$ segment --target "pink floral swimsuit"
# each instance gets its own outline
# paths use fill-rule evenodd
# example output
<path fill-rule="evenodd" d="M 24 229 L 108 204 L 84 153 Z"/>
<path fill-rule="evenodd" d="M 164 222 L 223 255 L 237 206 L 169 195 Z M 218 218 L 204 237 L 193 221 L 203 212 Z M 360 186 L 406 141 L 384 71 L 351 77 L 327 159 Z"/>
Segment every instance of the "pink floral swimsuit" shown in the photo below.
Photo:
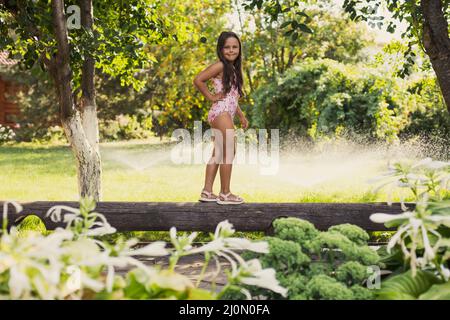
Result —
<path fill-rule="evenodd" d="M 211 124 L 218 115 L 224 112 L 228 112 L 233 120 L 238 106 L 239 93 L 237 88 L 233 86 L 228 94 L 227 93 L 223 100 L 214 102 L 208 114 L 208 123 Z M 212 78 L 213 83 L 215 90 L 215 95 L 223 91 L 222 79 L 216 78 Z"/>

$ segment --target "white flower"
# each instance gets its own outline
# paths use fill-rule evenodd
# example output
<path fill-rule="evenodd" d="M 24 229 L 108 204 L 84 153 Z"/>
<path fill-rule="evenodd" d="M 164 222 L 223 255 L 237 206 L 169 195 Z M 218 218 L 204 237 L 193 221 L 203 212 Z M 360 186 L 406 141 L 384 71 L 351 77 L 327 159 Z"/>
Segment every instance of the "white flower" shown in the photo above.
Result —
<path fill-rule="evenodd" d="M 441 270 L 441 271 L 446 281 L 448 281 L 450 278 L 450 270 L 443 265 L 440 266 Z"/>
<path fill-rule="evenodd" d="M 165 242 L 160 241 L 152 243 L 139 249 L 132 249 L 133 246 L 137 244 L 138 239 L 130 239 L 122 245 L 116 245 L 114 248 L 114 256 L 110 256 L 110 250 L 106 250 L 107 254 L 104 264 L 107 266 L 107 285 L 106 287 L 108 291 L 112 290 L 116 266 L 117 267 L 123 268 L 130 265 L 138 268 L 145 272 L 150 273 L 152 269 L 132 256 L 142 255 L 149 256 L 163 256 L 168 254 L 168 252 L 165 248 Z"/>
<path fill-rule="evenodd" d="M 178 251 L 187 251 L 191 249 L 192 248 L 192 244 L 196 237 L 197 237 L 198 233 L 196 232 L 191 233 L 188 237 L 184 236 L 177 237 L 176 232 L 177 234 L 176 228 L 172 227 L 169 232 L 172 244 Z"/>
<path fill-rule="evenodd" d="M 216 239 L 220 237 L 224 238 L 227 237 L 231 236 L 235 231 L 232 224 L 229 223 L 228 220 L 227 220 L 220 222 L 217 226 L 214 235 L 215 240 Z"/>
<path fill-rule="evenodd" d="M 84 287 L 89 288 L 96 292 L 102 291 L 104 287 L 105 289 L 105 284 L 101 281 L 97 279 L 93 278 L 86 272 L 81 269 L 80 276 L 80 287 Z"/>
<path fill-rule="evenodd" d="M 62 261 L 62 255 L 66 250 L 60 246 L 63 242 L 72 237 L 72 232 L 67 230 L 57 229 L 53 233 L 46 237 L 38 233 L 31 233 L 26 237 L 21 237 L 16 228 L 12 228 L 10 233 L 4 233 L 0 239 L 0 274 L 8 269 L 10 276 L 8 284 L 11 298 L 16 299 L 28 299 L 34 296 L 31 288 L 35 288 L 40 298 L 44 299 L 65 298 L 60 295 L 58 287 L 60 283 L 61 268 L 65 265 Z"/>
<path fill-rule="evenodd" d="M 236 277 L 238 274 L 238 266 L 235 260 L 234 260 L 227 254 L 221 251 L 220 251 L 216 253 L 218 256 L 225 258 L 230 264 L 231 268 L 231 275 L 232 277 Z M 220 268 L 220 263 L 218 263 L 218 268 Z M 219 273 L 218 271 L 217 274 Z"/>
<path fill-rule="evenodd" d="M 9 270 L 10 277 L 9 280 L 8 287 L 9 285 L 10 294 L 13 299 L 19 299 L 22 295 L 23 293 L 27 291 L 31 291 L 31 285 L 28 277 L 24 271 L 23 268 L 18 267 L 14 267 Z"/>
<path fill-rule="evenodd" d="M 190 254 L 192 254 L 204 252 L 218 252 L 224 249 L 225 248 L 225 244 L 223 239 L 219 238 L 218 239 L 211 241 L 204 245 L 190 250 L 187 252 Z"/>
<path fill-rule="evenodd" d="M 391 214 L 379 213 L 375 213 L 370 216 L 370 220 L 371 220 L 376 223 L 384 223 L 388 222 L 407 218 L 407 219 L 411 218 L 414 214 L 415 213 L 411 212 L 408 211 L 401 214 Z"/>
<path fill-rule="evenodd" d="M 268 243 L 264 241 L 254 242 L 247 239 L 241 238 L 225 238 L 224 241 L 226 246 L 231 249 L 243 250 L 247 250 L 260 253 L 267 253 L 269 252 L 269 248 Z"/>
<path fill-rule="evenodd" d="M 195 254 L 204 252 L 213 253 L 212 257 L 216 260 L 216 266 L 217 270 L 216 275 L 220 272 L 220 264 L 216 256 L 221 257 L 227 260 L 231 267 L 231 271 L 230 275 L 231 279 L 244 279 L 242 283 L 246 282 L 276 291 L 284 295 L 286 294 L 286 289 L 280 287 L 276 281 L 273 271 L 263 270 L 255 264 L 256 259 L 249 264 L 238 254 L 232 250 L 248 250 L 260 253 L 269 253 L 269 248 L 268 243 L 264 241 L 253 242 L 247 239 L 243 239 L 235 237 L 230 237 L 235 231 L 232 225 L 226 220 L 219 223 L 213 236 L 213 240 L 197 248 L 191 248 L 190 245 L 183 247 L 183 241 L 176 237 L 176 228 L 170 229 L 171 240 L 177 250 L 181 250 L 183 255 Z M 244 289 L 243 293 L 248 297 L 251 296 Z M 253 269 L 258 270 L 253 273 Z"/>
<path fill-rule="evenodd" d="M 276 274 L 274 268 L 262 269 L 261 265 L 258 259 L 254 259 L 247 262 L 247 266 L 244 265 L 241 272 L 242 276 L 237 279 L 243 284 L 252 285 L 268 289 L 280 294 L 285 297 L 287 296 L 287 289 L 279 285 L 279 283 L 275 276 Z"/>
<path fill-rule="evenodd" d="M 79 222 L 83 220 L 83 218 L 78 214 L 67 214 L 67 212 L 64 216 L 63 221 L 65 224 L 70 226 L 77 222 Z"/>
<path fill-rule="evenodd" d="M 82 230 L 80 235 L 85 236 L 100 236 L 115 233 L 116 229 L 109 224 L 104 215 L 96 212 L 89 212 L 84 218 L 79 209 L 73 208 L 66 206 L 54 206 L 47 211 L 46 216 L 49 216 L 53 222 L 60 222 L 61 220 L 66 224 L 66 228 L 69 229 L 75 224 L 84 221 L 88 221 L 91 223 L 83 230 Z M 71 213 L 65 213 L 62 219 L 62 211 L 65 210 Z"/>
<path fill-rule="evenodd" d="M 400 187 L 412 187 L 412 184 L 406 182 L 405 184 L 405 182 L 397 181 L 397 186 Z"/>
<path fill-rule="evenodd" d="M 141 248 L 134 250 L 129 250 L 122 253 L 122 255 L 129 256 L 143 255 L 146 256 L 164 256 L 169 254 L 169 253 L 165 247 L 166 243 L 162 241 L 159 241 L 152 243 Z"/>
<path fill-rule="evenodd" d="M 174 241 L 178 240 L 177 239 L 176 233 L 177 233 L 176 229 L 175 227 L 171 227 L 169 232 L 171 240 Z"/>
<path fill-rule="evenodd" d="M 53 222 L 60 222 L 61 220 L 61 216 L 62 210 L 65 210 L 73 213 L 76 215 L 73 215 L 69 216 L 68 220 L 63 222 L 68 222 L 73 220 L 76 217 L 80 215 L 80 210 L 78 209 L 67 206 L 53 206 L 47 211 L 46 216 L 46 217 L 50 217 Z"/>
<path fill-rule="evenodd" d="M 93 237 L 96 236 L 100 236 L 110 234 L 116 233 L 114 232 L 118 231 L 113 227 L 110 225 L 109 224 L 99 227 L 90 229 L 85 232 L 84 235 Z"/>
<path fill-rule="evenodd" d="M 244 288 L 242 288 L 241 287 L 240 292 L 244 294 L 247 300 L 251 300 L 252 298 L 251 293 L 249 292 L 250 291 Z"/>
<path fill-rule="evenodd" d="M 407 225 L 399 228 L 397 232 L 393 235 L 388 243 L 387 248 L 387 252 L 390 253 L 391 249 L 399 242 L 404 243 L 400 241 L 402 237 L 404 232 L 406 232 L 409 228 L 409 226 Z M 406 252 L 409 254 L 407 251 Z"/>
<path fill-rule="evenodd" d="M 423 222 L 421 219 L 418 219 L 414 217 L 411 217 L 409 221 L 409 223 L 412 228 L 414 234 L 416 235 L 418 231 L 418 229 L 422 226 Z"/>
<path fill-rule="evenodd" d="M 175 291 L 184 291 L 188 289 L 194 287 L 190 279 L 183 275 L 173 272 L 165 270 L 163 271 L 159 271 L 150 268 L 146 270 L 139 269 L 135 269 L 131 271 L 137 281 L 142 284 L 148 289 L 155 285 L 160 288 L 167 289 L 171 289 Z"/>
<path fill-rule="evenodd" d="M 408 173 L 406 176 L 406 178 L 413 180 L 417 180 L 421 178 L 419 175 L 412 173 Z"/>
<path fill-rule="evenodd" d="M 450 190 L 450 185 L 448 183 L 450 180 L 450 174 L 448 175 L 444 175 L 440 180 L 440 188 L 444 190 Z"/>
<path fill-rule="evenodd" d="M 65 254 L 70 265 L 85 266 L 91 267 L 98 266 L 102 265 L 106 263 L 109 252 L 105 250 L 101 251 L 97 245 L 92 239 L 86 238 L 80 238 L 75 241 L 71 241 L 66 243 L 64 247 L 65 249 Z"/>
<path fill-rule="evenodd" d="M 194 286 L 189 278 L 183 275 L 176 273 L 168 271 L 163 271 L 157 272 L 155 271 L 149 279 L 147 286 L 149 287 L 155 284 L 160 288 L 164 288 L 171 289 L 177 291 L 184 291 L 189 288 L 193 288 Z"/>
<path fill-rule="evenodd" d="M 427 220 L 429 220 L 436 223 L 440 223 L 445 225 L 450 226 L 450 216 L 436 215 L 431 215 L 427 217 Z"/>
<path fill-rule="evenodd" d="M 235 250 L 247 250 L 260 253 L 268 253 L 269 251 L 268 243 L 264 241 L 254 242 L 247 239 L 239 238 L 218 238 L 202 246 L 189 250 L 188 253 L 191 254 L 205 252 L 217 252 L 230 249 Z"/>
<path fill-rule="evenodd" d="M 424 255 L 425 260 L 430 260 L 434 259 L 435 255 L 435 253 L 432 247 L 431 247 L 427 232 L 427 231 L 423 225 L 421 225 L 421 229 L 422 233 L 423 241 L 425 252 L 425 257 Z"/>

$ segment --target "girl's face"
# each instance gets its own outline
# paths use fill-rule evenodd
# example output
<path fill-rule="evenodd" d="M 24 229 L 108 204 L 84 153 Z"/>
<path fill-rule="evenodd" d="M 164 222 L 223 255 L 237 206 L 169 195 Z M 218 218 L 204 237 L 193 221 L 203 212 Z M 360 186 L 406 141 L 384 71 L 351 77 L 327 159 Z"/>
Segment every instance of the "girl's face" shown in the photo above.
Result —
<path fill-rule="evenodd" d="M 222 50 L 222 54 L 224 55 L 225 59 L 231 62 L 232 62 L 237 59 L 240 50 L 239 41 L 234 37 L 230 37 L 226 39 L 224 46 Z"/>

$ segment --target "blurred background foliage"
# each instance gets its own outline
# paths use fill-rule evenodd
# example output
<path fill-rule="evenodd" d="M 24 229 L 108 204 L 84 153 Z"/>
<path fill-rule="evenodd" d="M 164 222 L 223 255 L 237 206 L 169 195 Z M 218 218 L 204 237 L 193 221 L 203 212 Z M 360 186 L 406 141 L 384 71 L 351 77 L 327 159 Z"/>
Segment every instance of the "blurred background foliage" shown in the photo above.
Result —
<path fill-rule="evenodd" d="M 240 100 L 241 107 L 248 117 L 252 128 L 279 128 L 281 135 L 295 135 L 312 140 L 349 134 L 365 135 L 371 139 L 391 142 L 412 135 L 437 135 L 450 138 L 450 119 L 428 58 L 415 47 L 415 63 L 407 76 L 399 77 L 405 63 L 405 52 L 410 51 L 407 40 L 397 39 L 381 42 L 377 30 L 369 28 L 365 22 L 355 22 L 339 8 L 324 0 L 312 1 L 304 5 L 302 17 L 305 24 L 298 36 L 284 37 L 291 17 L 287 14 L 272 21 L 263 9 L 244 10 L 240 0 L 167 0 L 159 9 L 159 15 L 167 17 L 178 26 L 180 38 L 166 38 L 161 45 L 146 45 L 146 53 L 154 61 L 133 75 L 139 82 L 129 82 L 118 79 L 99 67 L 96 77 L 97 102 L 102 141 L 140 139 L 156 136 L 170 136 L 173 130 L 180 128 L 192 129 L 195 120 L 200 120 L 207 128 L 207 115 L 210 105 L 192 84 L 195 75 L 216 60 L 216 40 L 221 31 L 231 29 L 240 35 L 243 46 L 243 66 L 246 96 Z M 22 91 L 15 98 L 21 109 L 21 115 L 17 118 L 20 128 L 16 130 L 15 140 L 21 141 L 65 139 L 60 129 L 56 96 L 49 79 L 39 71 L 40 65 L 27 70 L 16 67 L 0 68 L 1 77 L 23 84 Z"/>

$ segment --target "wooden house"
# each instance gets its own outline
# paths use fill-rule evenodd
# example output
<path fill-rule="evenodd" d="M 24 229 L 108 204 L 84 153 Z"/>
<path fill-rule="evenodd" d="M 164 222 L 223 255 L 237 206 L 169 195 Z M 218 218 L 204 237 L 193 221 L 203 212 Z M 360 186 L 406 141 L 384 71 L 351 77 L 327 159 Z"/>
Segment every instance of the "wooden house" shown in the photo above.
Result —
<path fill-rule="evenodd" d="M 3 79 L 0 73 L 0 124 L 9 126 L 16 127 L 16 123 L 14 121 L 15 116 L 19 114 L 19 107 L 15 103 L 11 102 L 11 97 L 17 93 L 19 89 L 19 85 L 9 80 Z M 8 59 L 8 52 L 0 52 L 0 68 L 6 68 L 12 66 L 17 63 L 14 60 Z"/>

